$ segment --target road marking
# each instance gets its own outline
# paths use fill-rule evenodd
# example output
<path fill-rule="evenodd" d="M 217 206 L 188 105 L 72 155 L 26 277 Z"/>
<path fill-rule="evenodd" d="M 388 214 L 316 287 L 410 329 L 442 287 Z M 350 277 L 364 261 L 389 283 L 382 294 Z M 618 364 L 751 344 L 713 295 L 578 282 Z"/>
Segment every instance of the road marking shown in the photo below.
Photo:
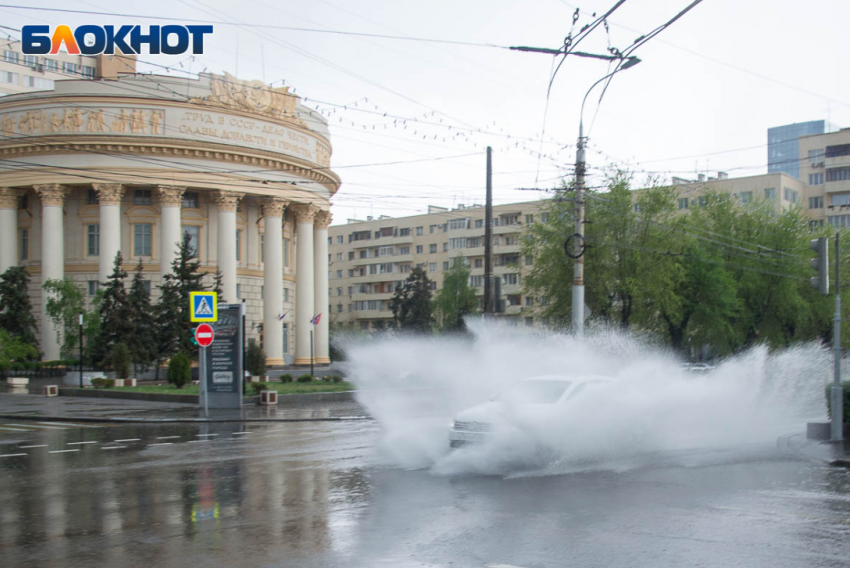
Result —
<path fill-rule="evenodd" d="M 19 432 L 31 432 L 31 430 L 29 430 L 18 428 L 0 427 L 0 431 Z"/>
<path fill-rule="evenodd" d="M 88 424 L 82 424 L 63 422 L 62 423 L 58 422 L 38 422 L 38 424 L 52 425 L 59 426 L 69 426 L 85 428 L 101 428 L 101 426 L 94 425 Z"/>
<path fill-rule="evenodd" d="M 191 440 L 187 443 L 196 443 L 211 442 L 211 440 L 204 439 L 206 440 Z"/>
<path fill-rule="evenodd" d="M 79 442 L 67 443 L 67 445 L 77 445 L 92 444 L 96 444 L 100 442 L 94 441 L 81 441 L 83 442 Z"/>
<path fill-rule="evenodd" d="M 157 443 L 149 444 L 149 447 L 155 446 L 172 445 L 174 444 L 170 442 L 166 442 L 164 443 Z"/>
<path fill-rule="evenodd" d="M 15 457 L 26 456 L 29 454 L 25 453 L 19 453 L 15 454 L 0 454 L 0 458 L 9 457 Z"/>
<path fill-rule="evenodd" d="M 67 449 L 65 450 L 58 450 L 50 451 L 47 453 L 54 454 L 61 453 L 78 452 L 81 450 L 79 449 Z"/>
<path fill-rule="evenodd" d="M 127 446 L 102 446 L 101 449 L 103 450 L 120 449 L 127 448 Z"/>
<path fill-rule="evenodd" d="M 20 424 L 10 423 L 7 425 L 16 427 L 31 428 L 51 429 L 58 430 L 66 430 L 69 428 L 62 426 L 54 426 L 40 425 L 36 423 L 28 424 Z"/>
<path fill-rule="evenodd" d="M 243 432 L 235 432 L 231 434 L 233 435 L 243 435 L 252 433 L 254 433 L 250 431 L 247 431 Z"/>
<path fill-rule="evenodd" d="M 218 434 L 200 434 L 196 436 L 199 437 L 214 437 L 220 435 Z"/>
<path fill-rule="evenodd" d="M 20 449 L 37 448 L 48 447 L 48 445 L 46 444 L 41 444 L 37 445 L 33 445 L 19 446 Z"/>
<path fill-rule="evenodd" d="M 161 437 L 157 437 L 156 439 L 160 440 L 173 439 L 177 439 L 181 437 L 182 436 L 165 436 Z"/>
<path fill-rule="evenodd" d="M 140 439 L 136 438 L 134 439 L 121 439 L 115 440 L 113 441 L 117 443 L 124 442 L 140 441 Z"/>

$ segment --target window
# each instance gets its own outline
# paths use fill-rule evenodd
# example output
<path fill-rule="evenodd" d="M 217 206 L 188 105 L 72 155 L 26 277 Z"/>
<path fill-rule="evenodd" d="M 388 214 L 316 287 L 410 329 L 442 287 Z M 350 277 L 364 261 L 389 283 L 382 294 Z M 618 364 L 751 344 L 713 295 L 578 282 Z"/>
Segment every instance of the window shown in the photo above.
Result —
<path fill-rule="evenodd" d="M 808 178 L 809 180 L 809 185 L 822 185 L 824 182 L 824 172 L 817 172 L 819 173 L 809 174 Z"/>
<path fill-rule="evenodd" d="M 368 249 L 366 250 L 361 250 L 359 253 L 359 258 L 363 259 L 368 258 Z"/>
<path fill-rule="evenodd" d="M 0 82 L 12 84 L 18 84 L 18 74 L 6 71 L 0 71 Z"/>
<path fill-rule="evenodd" d="M 8 50 L 4 50 L 4 61 L 7 62 L 17 64 L 19 61 L 19 54 L 16 52 Z"/>
<path fill-rule="evenodd" d="M 474 259 L 474 267 L 477 268 L 482 268 L 483 266 L 483 259 L 479 258 L 475 258 L 477 259 Z"/>
<path fill-rule="evenodd" d="M 69 74 L 77 74 L 78 67 L 77 64 L 72 63 L 68 62 L 63 62 L 62 67 L 63 72 Z"/>
<path fill-rule="evenodd" d="M 87 283 L 87 295 L 91 297 L 96 295 L 99 289 L 99 282 L 96 280 L 88 280 Z"/>
<path fill-rule="evenodd" d="M 526 255 L 525 258 L 525 265 L 528 266 L 533 265 L 533 257 L 529 255 Z"/>
<path fill-rule="evenodd" d="M 484 281 L 484 275 L 476 275 L 468 277 L 468 285 L 471 287 L 483 287 Z"/>
<path fill-rule="evenodd" d="M 798 192 L 789 188 L 785 187 L 784 190 L 784 199 L 792 203 L 797 203 L 798 196 Z"/>
<path fill-rule="evenodd" d="M 435 263 L 429 263 L 429 272 L 435 272 L 437 267 L 437 264 Z"/>
<path fill-rule="evenodd" d="M 236 243 L 235 242 L 236 254 L 236 260 L 241 262 L 241 253 L 242 231 L 237 229 L 235 237 Z"/>
<path fill-rule="evenodd" d="M 501 225 L 514 225 L 519 223 L 519 214 L 510 214 L 508 215 L 501 216 Z"/>
<path fill-rule="evenodd" d="M 290 292 L 289 288 L 284 288 L 284 302 L 289 302 L 290 300 Z"/>
<path fill-rule="evenodd" d="M 26 192 L 20 197 L 18 209 L 24 210 L 28 210 L 29 200 L 29 196 Z"/>
<path fill-rule="evenodd" d="M 503 285 L 507 286 L 508 285 L 519 285 L 519 274 L 515 273 L 509 273 L 503 275 Z"/>
<path fill-rule="evenodd" d="M 85 200 L 86 205 L 96 205 L 99 203 L 99 199 L 97 191 L 93 188 L 89 188 L 86 193 L 86 202 Z"/>
<path fill-rule="evenodd" d="M 533 214 L 529 214 L 525 215 L 525 223 L 526 225 L 530 225 L 533 224 L 534 217 Z"/>
<path fill-rule="evenodd" d="M 182 202 L 182 207 L 189 209 L 195 209 L 199 208 L 199 192 L 187 191 L 183 193 Z"/>
<path fill-rule="evenodd" d="M 825 226 L 824 225 L 824 220 L 822 219 L 820 220 L 815 220 L 809 221 L 809 226 L 810 230 L 813 230 L 817 228 Z"/>
<path fill-rule="evenodd" d="M 329 246 L 332 245 L 332 237 L 328 237 L 327 241 L 329 242 L 327 243 Z"/>
<path fill-rule="evenodd" d="M 533 297 L 529 296 L 526 296 L 525 299 L 525 306 L 528 307 L 533 307 L 534 305 L 534 301 Z"/>
<path fill-rule="evenodd" d="M 429 247 L 429 253 L 433 254 L 436 253 L 437 253 L 437 245 L 435 244 L 430 244 Z"/>
<path fill-rule="evenodd" d="M 25 82 L 25 86 L 42 90 L 52 90 L 54 87 L 54 81 L 52 80 L 39 77 L 27 76 L 25 74 L 24 78 Z"/>
<path fill-rule="evenodd" d="M 184 236 L 188 235 L 189 239 L 189 243 L 191 248 L 192 254 L 192 258 L 199 258 L 199 235 L 200 227 L 196 226 L 185 225 L 181 228 Z"/>
<path fill-rule="evenodd" d="M 443 271 L 447 271 L 449 268 L 449 263 L 448 261 L 444 261 L 443 264 Z"/>
<path fill-rule="evenodd" d="M 348 286 L 347 291 L 349 296 L 351 296 L 353 292 L 353 286 Z"/>
<path fill-rule="evenodd" d="M 540 216 L 540 221 L 543 223 L 547 223 L 548 221 L 548 214 L 546 213 L 541 213 Z"/>
<path fill-rule="evenodd" d="M 416 236 L 422 236 L 423 234 L 423 227 L 419 226 L 421 227 L 416 227 Z"/>
<path fill-rule="evenodd" d="M 135 224 L 133 227 L 133 244 L 134 256 L 151 256 L 152 244 L 152 224 Z"/>
<path fill-rule="evenodd" d="M 828 168 L 826 171 L 826 182 L 843 181 L 850 180 L 850 167 L 842 167 L 840 168 Z"/>
<path fill-rule="evenodd" d="M 284 237 L 283 242 L 284 267 L 289 267 L 289 256 L 290 240 Z"/>
<path fill-rule="evenodd" d="M 519 306 L 521 302 L 520 301 L 520 296 L 518 295 L 508 295 L 507 298 L 507 305 L 510 306 Z"/>
<path fill-rule="evenodd" d="M 776 192 L 775 188 L 766 188 L 765 187 L 764 192 L 765 199 L 775 199 L 776 197 Z"/>
<path fill-rule="evenodd" d="M 410 247 L 408 246 L 402 246 L 404 247 L 399 247 L 398 251 L 398 255 L 409 255 L 410 253 Z"/>
<path fill-rule="evenodd" d="M 151 293 L 151 281 L 149 280 L 141 280 L 143 288 L 149 296 Z"/>
<path fill-rule="evenodd" d="M 511 236 L 509 235 L 504 237 L 505 245 L 506 246 L 514 246 L 518 245 L 518 240 L 519 240 L 517 236 Z"/>
<path fill-rule="evenodd" d="M 482 219 L 476 219 L 474 222 L 474 227 L 477 228 L 483 228 L 484 222 L 484 220 Z"/>
<path fill-rule="evenodd" d="M 461 219 L 452 219 L 447 222 L 447 230 L 451 231 L 452 230 L 466 229 L 469 227 L 469 223 L 470 219 L 468 218 L 463 218 Z"/>
<path fill-rule="evenodd" d="M 343 237 L 342 235 L 338 235 L 337 238 L 337 244 L 343 244 Z"/>
<path fill-rule="evenodd" d="M 753 198 L 753 193 L 754 192 L 751 191 L 747 192 L 742 192 L 740 195 L 742 205 L 748 203 L 752 202 Z"/>
<path fill-rule="evenodd" d="M 348 260 L 350 261 L 354 260 L 355 256 L 355 254 L 353 251 L 349 251 L 348 254 Z"/>
<path fill-rule="evenodd" d="M 392 246 L 383 246 L 378 248 L 378 252 L 377 256 L 380 257 L 389 256 L 393 256 L 394 254 L 394 247 Z"/>
<path fill-rule="evenodd" d="M 834 158 L 844 156 L 850 156 L 850 144 L 842 144 L 844 145 L 827 146 L 825 150 L 825 158 Z"/>
<path fill-rule="evenodd" d="M 20 242 L 19 253 L 20 251 L 19 260 L 22 261 L 26 261 L 28 258 L 29 231 L 27 228 L 26 228 L 20 230 Z"/>
<path fill-rule="evenodd" d="M 831 226 L 838 227 L 850 227 L 850 215 L 838 215 L 836 216 L 828 216 L 827 221 Z"/>
<path fill-rule="evenodd" d="M 837 194 L 831 196 L 831 206 L 845 206 L 850 205 L 850 194 Z"/>
<path fill-rule="evenodd" d="M 264 263 L 265 241 L 265 236 L 264 234 L 260 234 L 260 263 Z"/>
<path fill-rule="evenodd" d="M 416 254 L 423 254 L 423 246 L 421 245 L 417 245 L 415 250 Z"/>
<path fill-rule="evenodd" d="M 406 236 L 410 236 L 411 232 L 411 229 L 409 228 L 401 228 L 399 232 L 399 236 L 406 237 Z"/>
<path fill-rule="evenodd" d="M 436 232 L 437 226 L 436 224 L 433 224 L 429 226 L 429 234 L 433 234 Z"/>
<path fill-rule="evenodd" d="M 400 273 L 409 273 L 411 269 L 411 265 L 409 264 L 403 264 L 405 265 L 400 265 L 399 270 Z"/>
<path fill-rule="evenodd" d="M 338 287 L 337 290 L 337 296 L 342 296 L 343 294 L 343 289 L 342 287 Z"/>
<path fill-rule="evenodd" d="M 429 288 L 432 292 L 433 291 L 437 290 L 437 284 L 435 281 L 431 281 L 429 284 Z"/>
<path fill-rule="evenodd" d="M 58 63 L 56 60 L 45 58 L 44 60 L 44 64 L 45 68 L 47 71 L 58 72 Z"/>
<path fill-rule="evenodd" d="M 343 277 L 343 272 L 342 270 L 338 270 L 337 269 L 336 274 L 337 279 L 342 279 Z"/>
<path fill-rule="evenodd" d="M 343 305 L 341 304 L 337 304 L 337 310 L 336 308 L 337 313 L 342 313 L 343 309 Z"/>
<path fill-rule="evenodd" d="M 820 167 L 824 165 L 824 160 L 825 154 L 824 149 L 817 149 L 815 150 L 808 150 L 808 156 L 811 167 Z"/>
<path fill-rule="evenodd" d="M 38 68 L 38 55 L 24 55 L 23 60 L 25 65 L 32 68 Z"/>
<path fill-rule="evenodd" d="M 237 298 L 241 298 L 242 297 L 242 293 L 241 284 L 237 283 L 236 286 L 236 294 Z"/>
<path fill-rule="evenodd" d="M 467 241 L 466 237 L 461 237 L 459 238 L 449 238 L 447 244 L 449 249 L 461 249 L 466 247 L 466 241 Z"/>
<path fill-rule="evenodd" d="M 824 201 L 822 196 L 816 197 L 809 197 L 809 209 L 819 209 L 823 208 Z"/>
<path fill-rule="evenodd" d="M 358 231 L 360 232 L 355 232 L 349 235 L 349 242 L 355 241 L 370 240 L 372 236 L 370 231 Z"/>
<path fill-rule="evenodd" d="M 90 78 L 94 78 L 95 76 L 95 68 L 90 66 L 82 65 L 81 68 L 81 73 L 83 77 Z"/>
<path fill-rule="evenodd" d="M 87 226 L 87 256 L 99 256 L 99 224 L 91 224 Z"/>
<path fill-rule="evenodd" d="M 337 253 L 336 256 L 336 260 L 340 262 L 343 261 L 343 253 Z"/>
<path fill-rule="evenodd" d="M 152 205 L 153 201 L 152 196 L 152 189 L 135 189 L 133 196 L 133 205 Z"/>

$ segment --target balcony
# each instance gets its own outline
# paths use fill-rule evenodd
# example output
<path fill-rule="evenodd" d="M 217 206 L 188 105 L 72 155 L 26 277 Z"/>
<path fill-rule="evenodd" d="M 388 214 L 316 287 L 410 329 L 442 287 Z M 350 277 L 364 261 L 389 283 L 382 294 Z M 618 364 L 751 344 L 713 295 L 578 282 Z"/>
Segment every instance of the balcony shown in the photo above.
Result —
<path fill-rule="evenodd" d="M 833 193 L 837 193 L 850 192 L 850 180 L 844 180 L 838 181 L 826 182 L 824 187 L 827 194 Z"/>
<path fill-rule="evenodd" d="M 827 168 L 841 167 L 850 166 L 850 156 L 838 156 L 840 157 L 829 158 L 825 158 L 822 165 L 823 165 Z"/>

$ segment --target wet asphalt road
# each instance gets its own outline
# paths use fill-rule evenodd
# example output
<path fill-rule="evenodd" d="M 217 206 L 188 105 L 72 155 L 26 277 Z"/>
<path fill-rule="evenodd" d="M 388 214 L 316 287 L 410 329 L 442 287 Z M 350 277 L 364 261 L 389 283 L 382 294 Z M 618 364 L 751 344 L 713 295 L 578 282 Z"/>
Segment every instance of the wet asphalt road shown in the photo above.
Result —
<path fill-rule="evenodd" d="M 375 450 L 379 427 L 371 421 L 258 424 L 82 426 L 0 421 L 0 564 L 4 567 L 88 567 L 394 566 L 547 566 L 633 566 L 813 567 L 850 565 L 850 472 L 781 455 L 769 444 L 651 456 L 628 466 L 494 477 L 440 477 L 425 471 L 404 471 L 378 465 Z"/>

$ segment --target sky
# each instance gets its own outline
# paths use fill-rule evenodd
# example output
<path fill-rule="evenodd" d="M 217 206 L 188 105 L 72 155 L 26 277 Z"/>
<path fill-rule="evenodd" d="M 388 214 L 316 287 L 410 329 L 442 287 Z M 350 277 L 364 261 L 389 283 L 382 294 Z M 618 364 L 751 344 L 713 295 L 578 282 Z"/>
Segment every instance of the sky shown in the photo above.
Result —
<path fill-rule="evenodd" d="M 259 79 L 273 86 L 289 85 L 307 106 L 322 111 L 329 121 L 333 147 L 332 166 L 343 182 L 333 201 L 334 225 L 378 215 L 402 216 L 426 213 L 428 204 L 452 208 L 485 201 L 485 147 L 493 147 L 494 204 L 546 198 L 562 179 L 572 177 L 582 99 L 593 84 L 608 73 L 608 62 L 568 56 L 555 77 L 547 100 L 547 90 L 554 66 L 561 60 L 550 55 L 512 51 L 506 46 L 562 47 L 565 37 L 613 6 L 616 0 L 432 0 L 428 2 L 377 0 L 182 0 L 45 2 L 16 0 L 19 6 L 109 12 L 117 15 L 86 15 L 0 7 L 0 24 L 16 29 L 26 24 L 154 24 L 157 20 L 118 16 L 150 16 L 219 22 L 200 56 L 141 55 L 139 60 L 172 67 L 171 74 L 226 71 L 243 79 Z M 725 170 L 732 178 L 766 173 L 768 127 L 824 118 L 842 127 L 850 124 L 850 76 L 842 65 L 850 3 L 840 0 L 813 0 L 805 5 L 787 0 L 705 0 L 634 53 L 642 62 L 616 75 L 599 105 L 600 86 L 590 93 L 582 116 L 588 141 L 588 186 L 601 186 L 607 174 L 618 168 L 632 173 L 634 187 L 642 187 L 651 176 L 664 183 L 674 176 L 689 178 Z M 608 19 L 608 31 L 598 26 L 577 49 L 604 54 L 610 45 L 622 50 L 684 9 L 690 0 L 627 0 Z M 320 32 L 316 30 L 395 36 L 384 38 Z M 166 73 L 163 68 L 141 63 L 139 70 Z M 575 8 L 580 9 L 578 22 L 573 26 Z"/>

